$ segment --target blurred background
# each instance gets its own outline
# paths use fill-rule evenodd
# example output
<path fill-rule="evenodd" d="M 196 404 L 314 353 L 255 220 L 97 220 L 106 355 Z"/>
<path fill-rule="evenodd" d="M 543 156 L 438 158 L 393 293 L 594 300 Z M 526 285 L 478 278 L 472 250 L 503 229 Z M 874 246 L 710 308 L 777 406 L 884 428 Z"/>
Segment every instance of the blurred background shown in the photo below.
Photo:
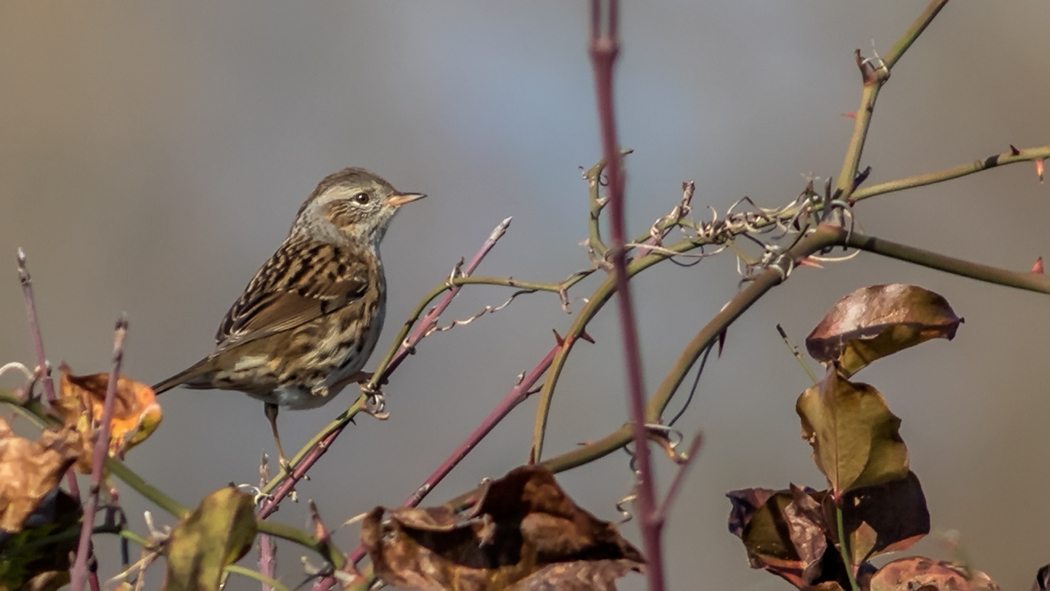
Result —
<path fill-rule="evenodd" d="M 585 266 L 587 196 L 579 170 L 599 159 L 584 1 L 443 2 L 86 4 L 11 2 L 0 4 L 0 261 L 0 359 L 34 363 L 14 261 L 19 245 L 28 253 L 48 357 L 84 373 L 108 371 L 114 321 L 123 310 L 131 318 L 124 373 L 152 384 L 209 353 L 216 325 L 253 273 L 281 242 L 300 203 L 323 176 L 348 165 L 370 167 L 402 190 L 427 192 L 431 198 L 403 209 L 382 246 L 391 294 L 379 356 L 419 298 L 448 275 L 458 258 L 472 255 L 499 220 L 513 215 L 511 228 L 478 273 L 554 282 Z M 943 534 L 956 529 L 971 561 L 1007 588 L 1028 588 L 1037 568 L 1050 561 L 1046 422 L 1050 407 L 1045 374 L 1050 346 L 1047 297 L 975 282 L 863 254 L 852 261 L 799 271 L 732 327 L 723 357 L 709 365 L 696 399 L 678 424 L 687 435 L 702 428 L 706 441 L 666 529 L 668 570 L 673 588 L 787 589 L 787 583 L 748 566 L 742 545 L 726 531 L 727 489 L 825 484 L 800 436 L 794 401 L 809 382 L 774 331 L 780 322 L 799 345 L 835 300 L 862 285 L 905 281 L 940 292 L 966 320 L 954 342 L 936 341 L 875 364 L 860 376 L 880 389 L 896 414 L 929 503 L 935 532 L 914 551 L 952 559 Z M 698 217 L 747 196 L 766 206 L 780 206 L 798 195 L 808 175 L 824 178 L 839 172 L 861 90 L 852 50 L 886 52 L 923 8 L 922 2 L 741 1 L 625 3 L 617 87 L 620 139 L 628 148 L 629 235 L 638 235 L 679 200 L 683 180 L 695 180 Z M 963 0 L 949 5 L 897 66 L 877 106 L 862 165 L 872 165 L 870 184 L 947 168 L 1007 150 L 1050 143 L 1046 62 L 1050 5 L 1041 1 L 990 2 Z M 378 504 L 397 505 L 453 450 L 513 385 L 517 374 L 534 366 L 571 321 L 552 294 L 534 294 L 470 325 L 433 336 L 393 376 L 386 390 L 390 420 L 358 419 L 299 488 L 300 499 L 314 498 L 331 527 Z M 1049 252 L 1050 193 L 1027 163 L 859 203 L 856 217 L 869 234 L 1021 271 Z M 165 423 L 128 461 L 145 478 L 189 506 L 229 482 L 257 483 L 259 456 L 274 449 L 261 404 L 237 393 L 180 390 L 164 396 Z M 652 392 L 689 338 L 739 289 L 735 264 L 729 253 L 687 269 L 664 263 L 634 281 L 648 386 Z M 557 389 L 545 453 L 548 457 L 604 435 L 625 421 L 618 323 L 610 305 L 588 329 L 598 344 L 577 346 Z M 513 412 L 427 500 L 438 503 L 526 461 L 535 405 L 532 399 Z M 632 481 L 625 454 L 619 453 L 558 477 L 581 505 L 610 521 Z M 282 413 L 280 423 L 286 447 L 296 449 L 354 399 L 346 393 L 321 410 Z M 504 301 L 507 289 L 466 288 L 445 316 L 447 321 Z M 135 529 L 144 534 L 143 510 L 169 525 L 173 520 L 123 485 L 122 502 Z M 283 543 L 278 573 L 286 584 L 301 581 L 300 548 Z M 286 503 L 275 518 L 302 527 L 307 521 L 306 505 Z M 98 549 L 104 576 L 119 567 L 114 544 Z M 336 534 L 344 552 L 356 546 L 357 529 L 347 526 Z M 675 470 L 661 458 L 658 469 L 664 487 Z M 569 293 L 584 298 L 597 283 L 597 276 Z M 630 575 L 622 588 L 642 588 L 643 577 Z M 241 578 L 230 589 L 259 588 Z M 634 522 L 623 531 L 637 543 Z"/>

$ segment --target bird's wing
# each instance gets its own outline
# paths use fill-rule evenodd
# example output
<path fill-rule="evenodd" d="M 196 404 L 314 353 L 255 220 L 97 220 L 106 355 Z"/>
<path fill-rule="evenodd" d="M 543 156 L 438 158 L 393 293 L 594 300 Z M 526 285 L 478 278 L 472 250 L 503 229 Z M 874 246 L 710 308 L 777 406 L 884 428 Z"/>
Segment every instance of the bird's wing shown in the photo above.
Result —
<path fill-rule="evenodd" d="M 370 264 L 364 257 L 352 255 L 347 249 L 328 244 L 287 242 L 259 270 L 241 297 L 231 308 L 223 320 L 216 335 L 216 353 L 284 331 L 292 329 L 351 304 L 361 298 L 378 274 L 377 262 Z"/>

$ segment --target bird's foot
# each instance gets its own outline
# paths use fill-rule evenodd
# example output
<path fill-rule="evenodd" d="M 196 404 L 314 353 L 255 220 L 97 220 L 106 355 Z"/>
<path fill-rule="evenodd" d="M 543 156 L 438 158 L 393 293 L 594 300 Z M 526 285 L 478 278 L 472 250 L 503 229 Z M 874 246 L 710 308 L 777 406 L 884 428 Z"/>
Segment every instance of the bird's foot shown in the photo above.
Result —
<path fill-rule="evenodd" d="M 381 420 L 385 420 L 389 417 L 389 413 L 385 409 L 385 397 L 381 389 L 369 390 L 362 389 L 366 397 L 365 411 L 375 418 Z"/>

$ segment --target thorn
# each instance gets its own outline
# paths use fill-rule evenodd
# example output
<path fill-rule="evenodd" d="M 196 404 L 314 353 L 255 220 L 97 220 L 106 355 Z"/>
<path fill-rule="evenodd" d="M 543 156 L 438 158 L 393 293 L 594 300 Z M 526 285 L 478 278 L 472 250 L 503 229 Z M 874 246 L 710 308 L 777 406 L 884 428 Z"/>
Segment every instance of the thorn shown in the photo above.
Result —
<path fill-rule="evenodd" d="M 805 257 L 798 260 L 796 264 L 809 267 L 823 269 L 824 267 L 818 262 L 810 257 Z"/>
<path fill-rule="evenodd" d="M 1035 166 L 1037 174 L 1041 184 L 1044 180 L 1044 160 L 1040 158 L 1040 159 L 1035 160 Z"/>
<path fill-rule="evenodd" d="M 723 330 L 719 336 L 719 343 L 718 356 L 720 359 L 722 354 L 724 347 L 726 341 L 727 331 Z"/>
<path fill-rule="evenodd" d="M 314 501 L 311 498 L 308 502 L 311 521 L 313 525 L 315 537 L 319 540 L 325 540 L 328 536 L 328 532 L 323 523 L 320 516 L 319 511 Z"/>
<path fill-rule="evenodd" d="M 852 119 L 856 119 L 856 112 L 845 112 L 840 114 L 843 115 L 841 116 Z"/>
<path fill-rule="evenodd" d="M 554 335 L 556 342 L 556 344 L 560 347 L 564 345 L 565 341 L 565 339 L 556 331 L 558 330 L 553 330 Z"/>
<path fill-rule="evenodd" d="M 1019 156 L 1021 151 L 1012 144 L 1010 144 L 1011 154 L 1014 156 Z"/>
<path fill-rule="evenodd" d="M 1043 262 L 1043 259 L 1040 255 L 1035 263 L 1032 268 L 1031 272 L 1039 274 L 1045 274 Z"/>
<path fill-rule="evenodd" d="M 859 172 L 855 177 L 853 183 L 853 188 L 854 190 L 866 180 L 870 174 L 872 169 L 868 165 L 864 170 Z"/>
<path fill-rule="evenodd" d="M 591 344 L 595 344 L 595 342 L 594 338 L 590 335 L 585 330 L 580 333 L 580 338 Z"/>

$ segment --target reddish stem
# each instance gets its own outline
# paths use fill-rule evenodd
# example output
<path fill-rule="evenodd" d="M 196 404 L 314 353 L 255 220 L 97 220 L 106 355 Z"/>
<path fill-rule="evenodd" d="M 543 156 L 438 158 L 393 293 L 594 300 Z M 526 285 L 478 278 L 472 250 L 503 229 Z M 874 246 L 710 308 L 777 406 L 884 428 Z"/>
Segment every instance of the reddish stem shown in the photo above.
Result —
<path fill-rule="evenodd" d="M 345 420 L 324 437 L 295 467 L 290 477 L 281 483 L 259 511 L 259 518 L 264 519 L 276 511 L 280 502 L 289 494 L 308 471 L 327 451 L 335 440 L 350 422 Z M 439 303 L 427 313 L 396 351 L 380 376 L 374 376 L 372 383 L 379 384 L 396 369 L 408 354 L 428 333 L 437 322 L 438 318 L 460 291 L 461 286 L 453 286 L 445 295 Z M 498 224 L 465 268 L 460 271 L 462 276 L 470 276 L 488 253 L 509 228 L 512 218 L 508 217 Z"/>
<path fill-rule="evenodd" d="M 613 103 L 613 68 L 619 49 L 618 36 L 618 0 L 608 0 L 607 33 L 602 34 L 602 9 L 600 0 L 591 0 L 592 13 L 590 53 L 595 77 L 597 107 L 609 193 L 610 254 L 615 278 L 617 305 L 622 327 L 622 337 L 628 385 L 628 406 L 630 411 L 638 474 L 638 495 L 637 506 L 640 517 L 640 527 L 647 558 L 647 573 L 650 591 L 662 591 L 665 587 L 661 544 L 662 518 L 656 508 L 651 460 L 645 421 L 645 401 L 639 345 L 631 295 L 626 271 L 624 197 L 623 193 L 624 181 L 616 134 L 615 115 Z"/>
<path fill-rule="evenodd" d="M 82 591 L 88 575 L 88 560 L 91 553 L 91 536 L 94 526 L 95 513 L 98 505 L 104 463 L 108 454 L 112 415 L 123 352 L 123 346 L 128 324 L 126 317 L 122 315 L 116 324 L 113 355 L 113 366 L 109 376 L 103 409 L 93 451 L 90 493 L 84 505 L 82 526 L 76 556 L 76 561 L 72 570 L 71 587 L 74 591 Z M 96 589 L 97 582 L 91 586 Z"/>
<path fill-rule="evenodd" d="M 400 507 L 415 507 L 445 477 L 452 471 L 455 467 L 488 433 L 518 405 L 528 397 L 530 390 L 550 366 L 557 352 L 563 347 L 565 343 L 557 343 L 537 365 L 524 376 L 521 381 L 512 388 L 499 404 L 453 453 L 402 503 Z M 365 553 L 364 546 L 360 546 L 348 556 L 348 564 L 355 564 L 363 558 Z"/>

